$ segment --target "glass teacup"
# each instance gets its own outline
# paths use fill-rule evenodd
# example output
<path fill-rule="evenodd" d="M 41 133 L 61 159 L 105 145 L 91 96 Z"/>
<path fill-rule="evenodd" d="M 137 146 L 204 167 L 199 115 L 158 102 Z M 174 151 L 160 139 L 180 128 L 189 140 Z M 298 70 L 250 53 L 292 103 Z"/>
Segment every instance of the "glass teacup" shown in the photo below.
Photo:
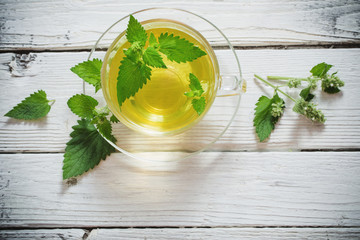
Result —
<path fill-rule="evenodd" d="M 116 56 L 120 49 L 126 42 L 125 32 L 130 15 L 124 17 L 116 22 L 102 34 L 89 55 L 89 59 L 97 57 L 103 59 L 102 74 L 102 95 L 100 91 L 94 96 L 91 88 L 84 84 L 84 92 L 93 96 L 103 105 L 107 105 L 113 114 L 119 119 L 120 123 L 113 124 L 113 134 L 117 140 L 116 144 L 108 141 L 118 150 L 132 157 L 139 159 L 162 160 L 176 160 L 191 156 L 206 149 L 220 138 L 231 124 L 238 110 L 244 82 L 242 78 L 239 61 L 231 44 L 224 34 L 212 23 L 199 15 L 184 10 L 168 8 L 152 8 L 142 10 L 131 14 L 148 30 L 153 30 L 157 28 L 166 28 L 171 31 L 185 32 L 195 45 L 201 45 L 206 52 L 209 66 L 201 64 L 202 68 L 206 69 L 204 78 L 208 79 L 205 86 L 206 104 L 205 111 L 197 118 L 195 113 L 188 118 L 194 117 L 189 121 L 179 121 L 172 123 L 170 119 L 160 119 L 163 115 L 151 112 L 148 122 L 135 121 L 130 116 L 135 115 L 134 108 L 127 111 L 121 110 L 117 101 L 111 96 L 116 88 L 116 82 L 111 71 L 117 63 L 116 71 L 120 63 Z M 190 108 L 186 104 L 186 96 L 179 95 L 176 91 L 169 90 L 169 83 L 163 90 L 168 91 L 167 98 L 162 102 L 155 97 L 148 99 L 159 105 L 175 109 L 170 115 L 178 116 L 176 110 Z M 181 72 L 172 73 L 167 70 L 154 71 L 152 76 L 167 71 L 165 75 L 167 80 L 173 78 L 171 86 L 177 85 L 182 82 Z M 137 98 L 129 99 L 129 106 L 134 106 L 141 101 L 141 94 L 145 95 L 145 87 Z M 154 85 L 161 91 L 162 82 L 154 81 L 150 83 Z M 183 82 L 180 87 L 185 87 Z M 106 53 L 101 49 L 107 49 Z"/>

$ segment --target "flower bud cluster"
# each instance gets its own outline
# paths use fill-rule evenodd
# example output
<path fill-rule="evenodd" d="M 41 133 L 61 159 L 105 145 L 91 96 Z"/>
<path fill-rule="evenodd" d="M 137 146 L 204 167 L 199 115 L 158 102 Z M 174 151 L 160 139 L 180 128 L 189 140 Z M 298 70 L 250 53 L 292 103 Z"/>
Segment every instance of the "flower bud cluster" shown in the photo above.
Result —
<path fill-rule="evenodd" d="M 272 109 L 271 113 L 273 117 L 281 117 L 283 115 L 284 111 L 285 105 L 283 101 L 279 101 L 281 102 L 272 103 Z"/>
<path fill-rule="evenodd" d="M 323 123 L 326 121 L 325 117 L 321 110 L 320 110 L 316 108 L 317 105 L 312 102 L 308 102 L 303 99 L 304 98 L 299 98 L 296 102 L 294 107 L 293 110 L 298 113 L 303 115 L 309 119 L 314 122 Z"/>
<path fill-rule="evenodd" d="M 293 78 L 294 79 L 290 79 L 288 82 L 288 87 L 291 88 L 296 88 L 300 86 L 301 86 L 301 79 Z"/>
<path fill-rule="evenodd" d="M 328 75 L 324 76 L 324 78 L 322 80 L 322 88 L 323 90 L 327 88 L 339 88 L 344 86 L 344 82 L 343 81 L 339 79 L 339 77 L 334 74 L 330 75 L 332 76 Z"/>

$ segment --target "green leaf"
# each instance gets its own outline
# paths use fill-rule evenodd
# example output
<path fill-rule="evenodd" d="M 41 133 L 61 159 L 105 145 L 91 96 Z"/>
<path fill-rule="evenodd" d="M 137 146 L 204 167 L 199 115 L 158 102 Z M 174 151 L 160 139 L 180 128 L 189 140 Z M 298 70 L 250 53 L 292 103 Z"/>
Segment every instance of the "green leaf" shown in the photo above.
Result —
<path fill-rule="evenodd" d="M 99 164 L 99 162 L 115 151 L 114 147 L 111 146 L 98 132 L 93 124 L 88 120 L 83 119 L 78 121 L 78 125 L 73 126 L 74 131 L 70 134 L 71 140 L 67 144 L 65 151 L 63 165 L 63 179 L 66 179 L 80 175 Z"/>
<path fill-rule="evenodd" d="M 83 62 L 78 64 L 70 69 L 70 70 L 76 74 L 85 81 L 94 86 L 95 88 L 95 92 L 97 92 L 100 88 L 101 90 L 101 73 L 102 61 L 99 59 L 95 59 Z"/>
<path fill-rule="evenodd" d="M 97 127 L 100 133 L 109 140 L 115 143 L 116 141 L 115 137 L 112 134 L 112 127 L 110 121 L 105 118 L 102 122 L 97 124 Z"/>
<path fill-rule="evenodd" d="M 41 118 L 47 115 L 51 108 L 52 107 L 48 104 L 50 100 L 47 100 L 46 92 L 42 90 L 38 90 L 38 92 L 35 92 L 25 99 L 11 110 L 5 114 L 5 116 L 17 119 L 29 120 L 33 120 Z"/>
<path fill-rule="evenodd" d="M 124 52 L 127 57 L 134 62 L 138 62 L 141 59 L 142 55 L 143 48 L 140 43 L 139 41 L 135 41 L 130 47 L 130 48 L 125 51 Z"/>
<path fill-rule="evenodd" d="M 322 77 L 331 69 L 332 65 L 328 64 L 327 65 L 324 61 L 323 63 L 318 64 L 311 69 L 310 72 L 311 72 L 313 76 L 320 77 L 320 78 Z"/>
<path fill-rule="evenodd" d="M 205 52 L 187 40 L 178 36 L 174 36 L 173 34 L 163 33 L 159 36 L 158 40 L 159 42 L 159 51 L 166 55 L 169 60 L 174 61 L 179 63 L 184 62 L 192 61 L 202 56 L 206 55 L 206 52 Z"/>
<path fill-rule="evenodd" d="M 151 33 L 149 39 L 149 46 L 156 48 L 158 47 L 158 44 L 156 38 L 153 33 Z"/>
<path fill-rule="evenodd" d="M 142 87 L 146 83 L 148 78 L 150 81 L 151 72 L 151 68 L 150 68 L 144 64 L 139 62 L 135 63 L 128 58 L 126 56 L 121 62 L 119 69 L 117 87 L 117 95 L 120 108 L 122 103 L 128 98 L 135 95 Z"/>
<path fill-rule="evenodd" d="M 261 96 L 256 104 L 255 112 L 255 116 L 253 122 L 254 127 L 255 125 L 256 132 L 259 138 L 260 142 L 264 141 L 266 139 L 270 136 L 271 132 L 275 127 L 275 125 L 281 117 L 274 117 L 272 114 L 272 104 L 280 102 L 284 103 L 284 100 L 279 97 L 277 93 L 272 97 L 274 98 L 270 99 L 269 98 L 265 96 Z"/>
<path fill-rule="evenodd" d="M 192 105 L 194 109 L 198 114 L 199 115 L 200 115 L 204 112 L 206 103 L 205 97 L 203 95 L 201 98 L 197 99 L 193 99 L 192 101 Z"/>
<path fill-rule="evenodd" d="M 147 35 L 145 30 L 141 24 L 131 15 L 130 14 L 130 19 L 128 25 L 126 34 L 127 40 L 131 43 L 138 41 L 144 47 L 147 39 Z"/>
<path fill-rule="evenodd" d="M 204 91 L 199 80 L 194 74 L 191 73 L 189 74 L 190 82 L 189 86 L 191 90 L 190 92 L 186 92 L 185 95 L 189 97 L 200 96 L 204 93 Z"/>
<path fill-rule="evenodd" d="M 91 119 L 94 115 L 93 111 L 98 104 L 98 101 L 90 96 L 82 94 L 77 94 L 70 98 L 67 103 L 68 107 L 70 108 L 72 112 L 82 118 Z"/>
<path fill-rule="evenodd" d="M 150 46 L 145 51 L 143 55 L 143 59 L 145 63 L 146 64 L 153 67 L 162 68 L 167 68 L 163 61 L 161 56 L 158 51 L 154 48 Z"/>
<path fill-rule="evenodd" d="M 113 115 L 110 117 L 110 121 L 113 123 L 119 123 L 119 121 L 115 115 Z"/>
<path fill-rule="evenodd" d="M 332 94 L 333 94 L 337 93 L 341 91 L 338 87 L 322 87 L 322 90 L 327 93 Z"/>
<path fill-rule="evenodd" d="M 305 88 L 301 91 L 299 95 L 306 101 L 310 101 L 316 96 L 312 94 L 311 93 L 311 86 L 310 86 L 306 88 Z"/>

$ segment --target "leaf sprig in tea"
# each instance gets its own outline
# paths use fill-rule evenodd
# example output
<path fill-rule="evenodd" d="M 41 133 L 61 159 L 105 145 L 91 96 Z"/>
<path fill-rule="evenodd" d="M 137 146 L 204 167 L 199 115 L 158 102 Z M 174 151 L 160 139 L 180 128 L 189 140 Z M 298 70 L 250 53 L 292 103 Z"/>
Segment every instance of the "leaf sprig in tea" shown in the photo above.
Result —
<path fill-rule="evenodd" d="M 157 68 L 168 68 L 163 61 L 162 53 L 171 61 L 174 61 L 178 63 L 183 63 L 191 61 L 207 54 L 204 51 L 187 40 L 166 32 L 161 34 L 157 39 L 152 32 L 149 37 L 142 25 L 131 15 L 126 32 L 126 37 L 129 43 L 131 43 L 130 47 L 124 51 L 125 56 L 122 60 L 119 69 L 117 80 L 117 95 L 119 106 L 121 107 L 124 101 L 137 93 L 151 78 L 152 67 Z M 192 102 L 193 107 L 198 114 L 203 112 L 198 110 L 204 108 L 199 106 L 195 98 Z M 201 101 L 205 107 L 205 101 Z M 148 42 L 148 46 L 145 48 L 147 42 Z"/>
<path fill-rule="evenodd" d="M 321 123 L 325 123 L 326 120 L 324 115 L 321 110 L 317 109 L 317 105 L 311 101 L 316 96 L 311 92 L 316 89 L 319 81 L 321 84 L 322 90 L 327 93 L 332 94 L 339 92 L 340 88 L 344 86 L 344 82 L 339 79 L 336 72 L 329 75 L 328 72 L 333 66 L 324 62 L 313 67 L 310 71 L 313 74 L 307 78 L 295 78 L 291 77 L 269 76 L 266 78 L 269 80 L 279 80 L 288 82 L 285 86 L 292 88 L 296 88 L 301 86 L 303 82 L 307 82 L 307 87 L 302 89 L 299 95 L 301 98 L 295 99 L 280 89 L 282 86 L 276 86 L 266 80 L 255 74 L 255 78 L 274 88 L 274 96 L 270 99 L 265 96 L 261 96 L 256 104 L 255 115 L 253 122 L 258 137 L 261 142 L 268 138 L 275 127 L 275 125 L 283 114 L 285 106 L 285 101 L 278 96 L 278 92 L 280 92 L 295 103 L 295 104 L 292 110 L 297 113 L 302 115 L 314 122 Z"/>
<path fill-rule="evenodd" d="M 204 93 L 201 83 L 197 77 L 194 74 L 190 73 L 189 76 L 190 81 L 189 88 L 192 89 L 188 92 L 184 93 L 188 98 L 192 98 L 192 105 L 194 109 L 198 114 L 199 115 L 201 115 L 202 112 L 204 112 L 206 103 L 205 97 L 201 95 Z"/>

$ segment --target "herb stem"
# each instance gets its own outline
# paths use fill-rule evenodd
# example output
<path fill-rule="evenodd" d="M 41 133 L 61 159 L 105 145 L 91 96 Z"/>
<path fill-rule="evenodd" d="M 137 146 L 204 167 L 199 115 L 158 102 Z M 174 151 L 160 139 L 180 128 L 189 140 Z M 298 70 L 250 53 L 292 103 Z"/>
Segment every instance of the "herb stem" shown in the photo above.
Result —
<path fill-rule="evenodd" d="M 48 101 L 50 104 L 51 107 L 56 101 L 55 99 L 53 100 L 48 100 Z"/>
<path fill-rule="evenodd" d="M 110 113 L 110 111 L 108 107 L 106 106 L 108 105 L 105 106 L 101 108 L 95 108 L 96 113 L 101 114 L 105 114 L 106 115 Z"/>
<path fill-rule="evenodd" d="M 266 84 L 270 86 L 275 89 L 275 90 L 280 92 L 287 97 L 293 101 L 296 102 L 296 100 L 292 97 L 280 89 L 279 90 L 279 86 L 276 86 L 266 80 L 255 74 L 254 73 L 255 78 L 259 79 L 260 80 Z"/>
<path fill-rule="evenodd" d="M 308 81 L 308 78 L 297 78 L 291 77 L 275 76 L 267 76 L 267 79 L 270 80 L 287 80 L 294 79 L 304 81 Z"/>

